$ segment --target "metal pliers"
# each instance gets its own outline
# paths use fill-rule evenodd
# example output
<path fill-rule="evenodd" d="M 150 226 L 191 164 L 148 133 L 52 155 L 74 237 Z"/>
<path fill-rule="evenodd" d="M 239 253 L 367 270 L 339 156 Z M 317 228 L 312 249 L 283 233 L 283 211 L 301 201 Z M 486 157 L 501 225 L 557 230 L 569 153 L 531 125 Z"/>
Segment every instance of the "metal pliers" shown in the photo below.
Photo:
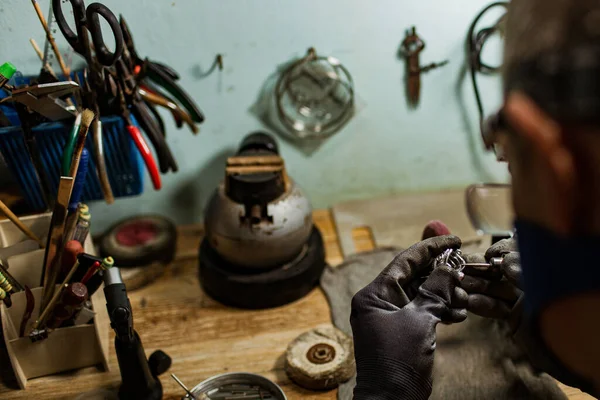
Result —
<path fill-rule="evenodd" d="M 131 106 L 131 111 L 146 134 L 152 143 L 157 155 L 161 173 L 165 173 L 170 170 L 174 172 L 178 171 L 178 165 L 166 142 L 164 133 L 155 119 L 148 105 L 144 102 L 139 93 L 136 79 L 131 73 L 125 61 L 122 59 L 116 62 L 117 77 L 119 84 L 121 94 L 126 103 Z"/>
<path fill-rule="evenodd" d="M 205 119 L 202 112 L 190 97 L 176 82 L 179 78 L 178 74 L 171 68 L 165 65 L 142 58 L 137 54 L 131 33 L 122 15 L 120 17 L 120 23 L 125 44 L 125 48 L 130 55 L 136 67 L 139 67 L 139 71 L 134 71 L 137 75 L 138 80 L 148 78 L 160 86 L 178 100 L 194 121 L 201 124 Z"/>
<path fill-rule="evenodd" d="M 17 102 L 26 106 L 31 110 L 36 112 L 50 120 L 55 121 L 73 118 L 76 116 L 76 108 L 60 98 L 62 97 L 73 94 L 79 90 L 80 86 L 75 81 L 63 81 L 57 82 L 34 85 L 18 89 L 14 89 L 9 97 L 2 99 L 0 103 L 10 101 Z"/>
<path fill-rule="evenodd" d="M 94 148 L 93 154 L 97 172 L 101 187 L 106 203 L 110 204 L 114 203 L 114 196 L 109 179 L 105 160 L 103 139 L 102 124 L 100 117 L 100 108 L 98 102 L 98 96 L 97 91 L 93 89 L 90 83 L 87 70 L 84 70 L 84 81 L 82 87 L 84 106 L 94 111 L 96 117 L 91 127 L 91 130 Z"/>
<path fill-rule="evenodd" d="M 161 180 L 157 166 L 151 151 L 137 126 L 132 121 L 123 90 L 120 87 L 119 92 L 119 103 L 121 115 L 125 121 L 127 130 L 138 150 L 141 154 L 149 174 L 155 190 L 159 190 L 162 187 Z"/>

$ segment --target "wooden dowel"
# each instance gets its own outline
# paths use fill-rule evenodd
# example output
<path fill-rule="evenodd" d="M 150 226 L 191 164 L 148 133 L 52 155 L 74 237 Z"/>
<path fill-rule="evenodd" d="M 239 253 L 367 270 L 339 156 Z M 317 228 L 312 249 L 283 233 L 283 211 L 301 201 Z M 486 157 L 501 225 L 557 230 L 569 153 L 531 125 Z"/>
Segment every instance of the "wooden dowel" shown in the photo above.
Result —
<path fill-rule="evenodd" d="M 30 38 L 30 42 L 35 51 L 39 58 L 42 62 L 44 61 L 44 57 L 42 52 L 37 43 L 33 38 Z M 47 70 L 52 76 L 58 80 L 58 78 L 55 72 L 48 62 L 43 65 L 43 68 Z"/>
<path fill-rule="evenodd" d="M 28 227 L 23 224 L 20 220 L 8 207 L 5 203 L 0 200 L 0 209 L 6 216 L 12 222 L 26 235 L 30 238 L 38 243 L 41 248 L 44 248 L 45 246 L 41 239 L 36 236 Z"/>
<path fill-rule="evenodd" d="M 63 59 L 58 48 L 54 39 L 49 29 L 47 22 L 39 5 L 37 0 L 31 0 L 38 17 L 43 27 L 46 34 L 47 39 L 51 45 L 57 59 L 60 65 L 62 72 L 65 76 L 65 80 L 69 78 L 69 71 L 65 64 Z"/>

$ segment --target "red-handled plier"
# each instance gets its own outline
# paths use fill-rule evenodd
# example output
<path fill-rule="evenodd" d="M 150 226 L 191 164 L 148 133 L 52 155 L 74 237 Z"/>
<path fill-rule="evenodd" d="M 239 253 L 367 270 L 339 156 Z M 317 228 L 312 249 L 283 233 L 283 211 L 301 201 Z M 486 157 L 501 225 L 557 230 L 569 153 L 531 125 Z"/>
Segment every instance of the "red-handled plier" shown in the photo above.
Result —
<path fill-rule="evenodd" d="M 156 162 L 149 147 L 144 138 L 139 128 L 132 122 L 128 108 L 122 91 L 118 91 L 120 92 L 121 113 L 125 121 L 127 130 L 130 136 L 133 140 L 138 150 L 141 154 L 153 184 L 154 189 L 157 190 L 161 189 L 161 180 Z"/>
<path fill-rule="evenodd" d="M 147 144 L 140 131 L 138 127 L 128 122 L 126 128 L 127 130 L 141 154 L 152 181 L 155 190 L 159 190 L 161 187 L 161 180 L 157 166 L 150 149 Z"/>

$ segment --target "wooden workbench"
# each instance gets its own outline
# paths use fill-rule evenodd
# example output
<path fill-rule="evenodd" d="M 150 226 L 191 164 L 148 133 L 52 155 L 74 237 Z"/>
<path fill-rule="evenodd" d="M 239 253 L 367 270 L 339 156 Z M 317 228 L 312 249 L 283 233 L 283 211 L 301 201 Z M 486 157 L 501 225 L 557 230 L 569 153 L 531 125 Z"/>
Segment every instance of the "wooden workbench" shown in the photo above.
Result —
<path fill-rule="evenodd" d="M 258 373 L 277 382 L 283 388 L 289 400 L 304 399 L 336 399 L 336 391 L 320 392 L 307 391 L 291 383 L 284 372 L 284 353 L 287 346 L 298 335 L 320 324 L 330 322 L 329 307 L 323 292 L 318 288 L 302 299 L 292 304 L 275 309 L 258 311 L 247 311 L 228 308 L 212 300 L 201 291 L 197 278 L 197 252 L 203 231 L 200 225 L 181 227 L 176 260 L 160 280 L 142 289 L 129 293 L 135 317 L 134 326 L 140 334 L 148 355 L 158 348 L 172 356 L 173 363 L 169 373 L 174 373 L 190 387 L 215 374 L 238 371 Z M 74 398 L 83 393 L 100 388 L 116 388 L 121 380 L 114 349 L 111 345 L 110 354 L 111 372 L 103 372 L 93 368 L 30 380 L 26 390 L 18 390 L 5 349 L 0 352 L 0 399 L 43 399 Z M 340 264 L 342 257 L 334 225 L 328 210 L 314 212 L 315 222 L 323 234 L 328 262 L 333 265 Z M 375 245 L 368 229 L 358 229 L 352 234 L 357 251 L 369 250 Z M 184 393 L 168 374 L 160 376 L 166 399 L 180 399 Z M 564 387 L 571 400 L 591 399 L 577 390 Z M 111 341 L 114 336 L 111 330 Z"/>

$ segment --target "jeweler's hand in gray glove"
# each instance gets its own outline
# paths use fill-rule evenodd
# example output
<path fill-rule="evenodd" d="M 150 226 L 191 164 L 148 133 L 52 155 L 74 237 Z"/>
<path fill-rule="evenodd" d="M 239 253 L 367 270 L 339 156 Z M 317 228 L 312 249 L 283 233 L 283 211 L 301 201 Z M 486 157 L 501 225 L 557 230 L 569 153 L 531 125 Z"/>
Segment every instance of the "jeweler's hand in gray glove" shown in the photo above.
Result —
<path fill-rule="evenodd" d="M 459 281 L 458 271 L 442 266 L 431 272 L 433 259 L 448 248 L 460 248 L 461 240 L 454 236 L 439 236 L 420 242 L 399 254 L 380 274 L 374 281 L 355 295 L 352 301 L 351 323 L 353 332 L 357 372 L 357 384 L 354 391 L 354 400 L 428 399 L 432 389 L 432 375 L 436 337 L 436 325 L 440 322 L 460 322 L 466 318 L 466 295 L 461 298 L 454 293 Z M 423 276 L 429 276 L 423 283 Z"/>
<path fill-rule="evenodd" d="M 487 271 L 483 271 L 467 268 L 463 270 L 465 276 L 461 282 L 461 286 L 468 294 L 468 311 L 484 317 L 509 320 L 514 329 L 521 318 L 523 292 L 520 286 L 521 270 L 519 256 L 515 239 L 505 239 L 491 246 L 484 255 L 480 254 L 464 255 L 465 261 L 469 263 L 481 263 L 488 262 L 493 258 L 503 258 L 502 264 L 499 269 L 491 269 Z"/>
<path fill-rule="evenodd" d="M 489 248 L 485 255 L 478 254 L 464 255 L 465 261 L 478 263 L 488 261 L 493 257 L 503 257 L 503 261 L 499 270 L 484 272 L 471 270 L 467 267 L 463 271 L 465 275 L 461 282 L 461 286 L 468 294 L 468 302 L 467 309 L 475 314 L 486 317 L 508 321 L 512 332 L 512 337 L 521 350 L 526 354 L 529 361 L 534 367 L 547 373 L 567 385 L 582 388 L 585 384 L 568 370 L 557 363 L 543 343 L 542 339 L 537 335 L 532 323 L 523 312 L 522 306 L 524 294 L 520 287 L 521 268 L 516 239 L 506 239 L 499 242 Z M 464 297 L 466 293 L 459 293 L 457 296 Z M 461 292 L 461 288 L 457 288 L 457 292 Z"/>

